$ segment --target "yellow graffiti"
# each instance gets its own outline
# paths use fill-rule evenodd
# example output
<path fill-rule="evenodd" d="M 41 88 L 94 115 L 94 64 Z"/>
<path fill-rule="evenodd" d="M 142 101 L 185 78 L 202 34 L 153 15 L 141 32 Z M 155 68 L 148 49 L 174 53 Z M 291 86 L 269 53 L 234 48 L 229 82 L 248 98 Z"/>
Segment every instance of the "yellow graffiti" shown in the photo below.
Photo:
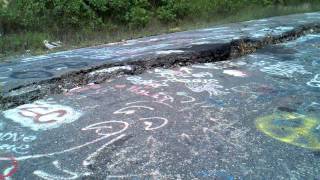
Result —
<path fill-rule="evenodd" d="M 280 141 L 301 147 L 310 149 L 315 150 L 320 150 L 320 124 L 318 119 L 294 113 L 279 113 L 275 114 L 258 118 L 256 122 L 257 124 L 257 128 L 269 136 Z"/>

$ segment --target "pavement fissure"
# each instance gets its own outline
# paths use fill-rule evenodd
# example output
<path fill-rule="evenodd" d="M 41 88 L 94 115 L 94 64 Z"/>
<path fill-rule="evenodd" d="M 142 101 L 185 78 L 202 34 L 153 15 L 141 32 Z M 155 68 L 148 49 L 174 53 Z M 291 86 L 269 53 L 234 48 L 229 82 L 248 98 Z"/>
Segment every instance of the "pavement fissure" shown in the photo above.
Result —
<path fill-rule="evenodd" d="M 129 60 L 123 61 L 106 62 L 96 66 L 90 66 L 84 67 L 50 78 L 15 87 L 6 92 L 2 92 L 0 99 L 0 109 L 5 110 L 11 108 L 37 100 L 49 95 L 60 94 L 76 87 L 92 83 L 97 84 L 104 82 L 108 79 L 121 75 L 133 75 L 140 74 L 148 70 L 160 67 L 165 68 L 170 68 L 200 63 L 214 62 L 228 60 L 253 53 L 257 50 L 272 44 L 276 44 L 294 40 L 307 34 L 316 33 L 320 33 L 320 23 L 312 23 L 296 27 L 279 35 L 270 35 L 266 34 L 265 37 L 259 39 L 247 37 L 242 38 L 225 43 L 196 45 L 193 45 L 186 48 L 180 48 L 178 53 L 171 53 L 153 57 L 151 56 L 140 58 L 134 58 Z"/>

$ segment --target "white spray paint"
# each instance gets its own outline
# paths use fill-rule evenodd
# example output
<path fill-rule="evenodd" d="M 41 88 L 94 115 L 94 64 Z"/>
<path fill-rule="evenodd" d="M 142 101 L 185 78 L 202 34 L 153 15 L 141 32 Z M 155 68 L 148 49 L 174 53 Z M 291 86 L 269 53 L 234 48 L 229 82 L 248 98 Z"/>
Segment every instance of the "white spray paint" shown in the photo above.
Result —
<path fill-rule="evenodd" d="M 247 77 L 248 75 L 244 72 L 237 70 L 224 70 L 223 73 L 226 74 L 237 77 Z"/>
<path fill-rule="evenodd" d="M 127 80 L 129 81 L 133 84 L 138 85 L 142 85 L 151 87 L 156 88 L 162 87 L 166 87 L 169 85 L 163 82 L 161 82 L 154 80 L 150 80 L 152 79 L 148 80 L 142 79 L 142 77 L 136 76 L 130 76 L 132 77 L 128 77 Z"/>
<path fill-rule="evenodd" d="M 18 162 L 19 161 L 30 159 L 35 159 L 45 157 L 49 157 L 59 155 L 70 152 L 77 150 L 99 142 L 108 138 L 110 136 L 105 136 L 101 137 L 92 141 L 85 143 L 81 145 L 77 146 L 67 149 L 64 150 L 51 153 L 41 154 L 32 155 L 24 156 L 19 156 L 15 158 Z M 126 136 L 127 135 L 123 134 L 108 141 L 109 142 L 104 145 L 110 145 Z M 5 161 L 11 160 L 10 158 L 6 157 L 0 157 L 0 160 L 7 160 Z"/>
<path fill-rule="evenodd" d="M 30 147 L 29 143 L 33 142 L 37 137 L 33 135 L 28 136 L 24 134 L 21 134 L 17 132 L 1 132 L 0 135 L 0 140 L 1 144 L 0 146 L 0 150 L 3 150 L 7 152 L 18 154 L 26 154 L 29 152 L 30 148 Z"/>
<path fill-rule="evenodd" d="M 227 90 L 221 90 L 224 88 L 221 84 L 220 86 L 218 80 L 210 79 L 211 81 L 206 83 L 204 82 L 192 82 L 186 83 L 186 87 L 193 91 L 198 93 L 203 92 L 207 92 L 211 95 L 209 96 L 218 95 L 223 95 L 228 93 Z M 201 80 L 200 78 L 199 80 Z"/>
<path fill-rule="evenodd" d="M 31 129 L 35 131 L 44 130 L 48 130 L 60 127 L 61 125 L 74 122 L 83 114 L 76 111 L 72 108 L 67 106 L 56 104 L 49 103 L 44 101 L 37 101 L 32 104 L 26 104 L 13 109 L 7 110 L 3 112 L 4 116 L 9 119 L 13 120 L 15 122 L 20 124 L 25 127 L 29 127 Z"/>
<path fill-rule="evenodd" d="M 114 112 L 113 114 L 123 114 L 127 115 L 134 114 L 137 110 L 137 109 L 141 110 L 139 109 L 147 109 L 153 111 L 154 109 L 154 108 L 146 106 L 131 106 L 123 108 L 122 108 Z"/>
<path fill-rule="evenodd" d="M 276 64 L 265 67 L 259 70 L 261 71 L 270 74 L 275 75 L 282 76 L 290 78 L 291 76 L 292 78 L 295 73 L 302 74 L 311 74 L 311 73 L 305 70 L 303 65 L 296 64 L 288 62 L 279 62 Z"/>
<path fill-rule="evenodd" d="M 93 124 L 88 126 L 87 127 L 82 129 L 83 131 L 94 130 L 95 130 L 96 134 L 101 136 L 108 137 L 123 133 L 125 131 L 126 131 L 129 126 L 130 125 L 126 122 L 120 121 L 105 121 L 107 122 L 102 122 Z M 85 166 L 87 166 L 91 164 L 94 164 L 95 158 L 96 157 L 100 154 L 100 152 L 108 146 L 111 144 L 108 142 L 99 148 L 93 153 L 88 156 L 83 162 L 82 164 Z M 112 124 L 117 124 L 123 126 L 122 129 L 119 130 L 115 132 L 109 133 L 105 131 L 109 131 L 114 129 L 113 128 Z M 122 135 L 118 137 L 125 137 Z"/>
<path fill-rule="evenodd" d="M 65 176 L 59 175 L 57 175 L 51 174 L 41 170 L 37 170 L 33 172 L 33 174 L 43 179 L 48 180 L 72 180 L 77 179 L 83 176 L 87 176 L 91 174 L 90 172 L 73 172 L 69 170 L 62 168 L 59 161 L 53 161 L 52 163 L 56 169 L 66 174 Z"/>
<path fill-rule="evenodd" d="M 320 74 L 316 74 L 315 77 L 308 82 L 307 83 L 308 86 L 320 88 Z"/>
<path fill-rule="evenodd" d="M 108 68 L 95 71 L 90 73 L 90 75 L 103 74 L 113 73 L 121 70 L 126 70 L 130 71 L 132 70 L 131 66 L 115 66 L 117 67 L 112 67 Z"/>
<path fill-rule="evenodd" d="M 146 124 L 145 130 L 150 131 L 156 130 L 161 128 L 167 125 L 168 121 L 168 119 L 161 117 L 151 117 L 147 118 L 140 118 L 139 121 L 144 121 L 145 126 Z M 154 123 L 151 121 L 159 121 L 162 123 L 158 126 L 152 127 Z"/>
<path fill-rule="evenodd" d="M 177 54 L 178 53 L 182 53 L 185 51 L 179 50 L 168 50 L 166 51 L 157 51 L 156 54 L 161 55 L 166 55 L 176 53 Z"/>

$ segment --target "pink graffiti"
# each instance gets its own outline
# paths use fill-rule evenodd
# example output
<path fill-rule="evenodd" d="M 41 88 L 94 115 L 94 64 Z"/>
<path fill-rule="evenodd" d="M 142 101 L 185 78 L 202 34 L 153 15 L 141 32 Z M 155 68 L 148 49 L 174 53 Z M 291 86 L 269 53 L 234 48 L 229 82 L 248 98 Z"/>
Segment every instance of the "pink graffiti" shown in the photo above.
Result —
<path fill-rule="evenodd" d="M 149 86 L 142 87 L 138 86 L 133 85 L 135 86 L 131 86 L 128 90 L 130 92 L 135 93 L 135 94 L 144 96 L 153 98 L 158 102 L 162 103 L 168 101 L 173 102 L 174 100 L 174 98 L 170 96 L 163 92 L 152 93 L 149 89 L 153 88 Z"/>

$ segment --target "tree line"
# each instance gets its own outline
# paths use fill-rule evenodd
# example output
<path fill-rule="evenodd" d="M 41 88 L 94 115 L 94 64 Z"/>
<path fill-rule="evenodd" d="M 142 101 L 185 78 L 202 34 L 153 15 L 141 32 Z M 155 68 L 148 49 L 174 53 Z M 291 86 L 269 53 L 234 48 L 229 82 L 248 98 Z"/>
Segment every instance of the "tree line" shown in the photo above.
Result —
<path fill-rule="evenodd" d="M 84 29 L 97 30 L 103 28 L 107 28 L 111 24 L 117 24 L 126 25 L 131 28 L 143 28 L 152 20 L 156 20 L 162 23 L 173 23 L 185 18 L 199 16 L 212 13 L 230 13 L 240 11 L 242 7 L 253 5 L 267 6 L 270 5 L 285 5 L 293 3 L 301 3 L 301 0 L 0 0 L 0 30 L 2 35 L 12 33 L 32 31 L 44 31 L 48 29 L 55 31 L 66 31 L 78 29 Z M 310 0 L 303 2 L 320 1 L 320 0 Z"/>

